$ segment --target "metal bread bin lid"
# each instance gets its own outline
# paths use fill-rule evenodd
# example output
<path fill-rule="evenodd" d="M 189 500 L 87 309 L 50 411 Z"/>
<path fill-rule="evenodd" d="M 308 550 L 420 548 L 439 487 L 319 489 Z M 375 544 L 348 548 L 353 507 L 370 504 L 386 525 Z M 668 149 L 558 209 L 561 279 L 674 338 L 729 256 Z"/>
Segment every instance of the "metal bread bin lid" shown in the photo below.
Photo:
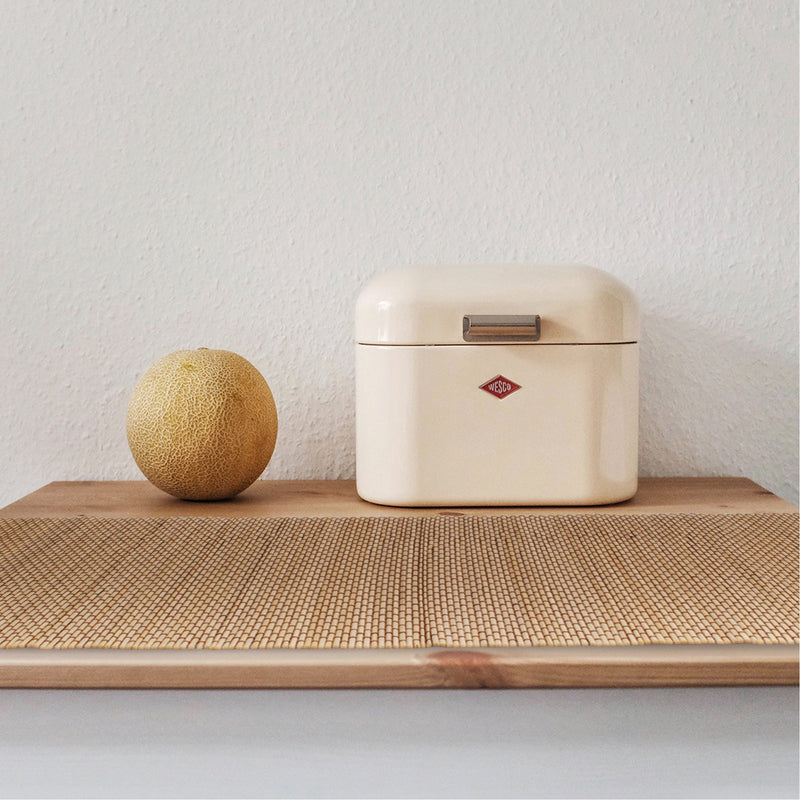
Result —
<path fill-rule="evenodd" d="M 459 345 L 510 343 L 555 344 L 633 343 L 639 339 L 638 304 L 632 291 L 615 277 L 597 268 L 581 265 L 432 266 L 402 267 L 377 276 L 361 291 L 356 306 L 356 342 L 363 344 L 390 345 Z"/>

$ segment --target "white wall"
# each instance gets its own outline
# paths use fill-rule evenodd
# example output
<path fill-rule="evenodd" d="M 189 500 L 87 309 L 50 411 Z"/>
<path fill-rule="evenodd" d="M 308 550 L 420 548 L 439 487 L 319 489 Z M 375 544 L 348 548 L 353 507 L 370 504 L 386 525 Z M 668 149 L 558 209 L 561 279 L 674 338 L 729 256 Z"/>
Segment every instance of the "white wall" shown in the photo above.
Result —
<path fill-rule="evenodd" d="M 650 1 L 404 2 L 32 2 L 0 2 L 0 506 L 52 480 L 139 478 L 124 436 L 124 414 L 132 386 L 152 361 L 172 350 L 205 346 L 236 350 L 258 366 L 273 386 L 282 428 L 267 478 L 340 478 L 354 475 L 352 314 L 358 289 L 376 272 L 408 263 L 577 261 L 601 266 L 630 284 L 643 302 L 641 472 L 645 475 L 745 475 L 797 503 L 798 360 L 797 355 L 797 2 Z"/>
<path fill-rule="evenodd" d="M 560 690 L 224 691 L 121 691 L 19 690 L 0 692 L 0 794 L 13 798 L 216 798 L 637 798 L 798 798 L 798 695 L 795 687 Z"/>

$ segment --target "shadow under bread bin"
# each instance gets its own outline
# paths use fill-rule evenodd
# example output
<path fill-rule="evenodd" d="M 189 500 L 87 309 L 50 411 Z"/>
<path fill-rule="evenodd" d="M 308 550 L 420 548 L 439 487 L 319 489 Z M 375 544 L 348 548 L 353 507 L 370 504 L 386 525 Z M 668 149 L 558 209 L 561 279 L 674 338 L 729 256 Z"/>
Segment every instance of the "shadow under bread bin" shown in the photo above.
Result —
<path fill-rule="evenodd" d="M 593 505 L 620 502 L 633 496 L 637 490 L 638 406 L 638 305 L 630 288 L 600 269 L 580 265 L 512 266 L 427 266 L 395 270 L 376 277 L 362 290 L 356 305 L 356 444 L 357 490 L 361 498 L 378 504 L 407 506 Z"/>

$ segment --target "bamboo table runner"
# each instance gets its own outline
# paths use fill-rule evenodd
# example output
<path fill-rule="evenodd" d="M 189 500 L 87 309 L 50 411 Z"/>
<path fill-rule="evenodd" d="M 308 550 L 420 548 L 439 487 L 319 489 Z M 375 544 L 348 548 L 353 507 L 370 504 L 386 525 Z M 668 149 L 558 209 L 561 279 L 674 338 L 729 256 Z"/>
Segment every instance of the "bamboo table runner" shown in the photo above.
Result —
<path fill-rule="evenodd" d="M 35 505 L 36 494 L 0 512 L 0 685 L 125 686 L 435 686 L 634 685 L 797 682 L 798 577 L 797 512 L 781 501 L 748 514 L 730 491 L 726 509 L 665 511 L 639 495 L 637 504 L 595 509 L 443 510 L 383 509 L 348 496 L 341 512 L 356 504 L 360 514 L 313 514 L 314 503 L 298 504 L 296 516 L 152 516 L 146 506 L 118 516 L 16 516 Z M 234 504 L 178 504 L 176 510 L 223 512 L 248 507 Z M 343 487 L 316 486 L 320 507 Z M 109 498 L 119 486 L 97 483 L 95 499 Z"/>

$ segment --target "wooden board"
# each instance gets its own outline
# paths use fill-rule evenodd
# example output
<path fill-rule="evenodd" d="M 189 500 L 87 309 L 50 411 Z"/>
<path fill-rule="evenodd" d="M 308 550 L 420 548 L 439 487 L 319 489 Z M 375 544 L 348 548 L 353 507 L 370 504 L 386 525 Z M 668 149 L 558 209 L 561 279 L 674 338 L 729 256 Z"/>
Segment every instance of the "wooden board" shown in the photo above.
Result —
<path fill-rule="evenodd" d="M 72 651 L 0 650 L 0 687 L 13 688 L 504 688 L 579 688 L 760 685 L 795 685 L 798 681 L 797 647 L 781 645 L 652 645 L 635 647 L 590 647 L 486 648 L 470 650 L 432 649 L 205 651 L 76 650 Z"/>
<path fill-rule="evenodd" d="M 662 645 L 567 647 L 350 649 L 194 650 L 57 650 L 15 649 L 0 650 L 0 687 L 56 687 L 317 688 L 422 687 L 455 688 L 740 685 L 796 684 L 798 680 L 798 648 L 793 645 Z M 557 513 L 613 514 L 794 512 L 795 508 L 748 480 L 739 478 L 643 479 L 637 496 L 627 503 L 597 508 L 413 509 L 381 507 L 359 500 L 353 482 L 297 481 L 259 482 L 234 500 L 216 503 L 187 503 L 167 497 L 146 482 L 61 482 L 50 484 L 0 511 L 2 517 L 305 516 L 338 517 L 371 516 L 540 514 Z"/>
<path fill-rule="evenodd" d="M 635 513 L 725 513 L 790 512 L 798 509 L 746 478 L 679 478 L 642 478 L 636 495 L 631 500 L 614 505 L 585 507 L 433 508 L 408 508 L 381 506 L 361 500 L 356 493 L 355 481 L 259 481 L 233 500 L 213 502 L 195 502 L 178 500 L 165 494 L 146 481 L 95 481 L 53 482 L 0 510 L 0 517 L 62 517 L 85 516 L 112 517 L 195 516 L 249 517 L 312 516 L 335 517 L 443 515 L 466 514 L 481 516 L 504 514 L 551 514 L 576 513 L 599 514 Z"/>

